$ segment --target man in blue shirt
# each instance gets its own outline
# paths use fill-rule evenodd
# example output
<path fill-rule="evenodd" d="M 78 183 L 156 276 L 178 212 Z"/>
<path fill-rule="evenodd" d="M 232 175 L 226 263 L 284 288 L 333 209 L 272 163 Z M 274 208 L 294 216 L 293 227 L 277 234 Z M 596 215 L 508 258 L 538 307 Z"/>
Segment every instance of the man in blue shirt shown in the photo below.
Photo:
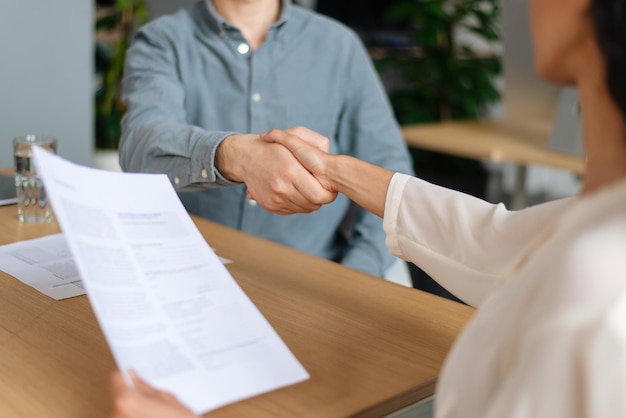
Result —
<path fill-rule="evenodd" d="M 382 277 L 394 261 L 385 246 L 381 219 L 355 207 L 342 194 L 331 204 L 319 208 L 320 204 L 335 198 L 320 188 L 312 195 L 301 194 L 315 180 L 282 146 L 262 142 L 257 134 L 273 128 L 305 126 L 329 138 L 330 152 L 347 154 L 397 172 L 412 173 L 410 159 L 384 90 L 361 41 L 350 29 L 335 21 L 292 4 L 287 0 L 201 0 L 192 7 L 152 21 L 138 31 L 128 51 L 123 86 L 123 99 L 127 105 L 120 148 L 120 162 L 124 171 L 166 173 L 178 191 L 182 201 L 190 212 L 231 227 Z M 289 209 L 292 205 L 303 207 L 313 213 L 283 216 L 268 212 Z"/>

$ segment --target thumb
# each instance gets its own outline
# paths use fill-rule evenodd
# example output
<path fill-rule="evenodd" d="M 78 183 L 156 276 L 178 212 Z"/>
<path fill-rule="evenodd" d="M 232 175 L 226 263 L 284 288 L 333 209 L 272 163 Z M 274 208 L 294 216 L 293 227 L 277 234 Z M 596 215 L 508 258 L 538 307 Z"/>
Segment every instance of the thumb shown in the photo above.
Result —
<path fill-rule="evenodd" d="M 285 131 L 278 129 L 273 129 L 259 134 L 260 139 L 264 141 L 269 143 L 280 142 L 280 140 L 285 137 L 284 136 L 288 135 Z"/>
<path fill-rule="evenodd" d="M 301 149 L 305 150 L 310 148 L 317 149 L 315 146 L 311 145 L 304 140 L 294 135 L 282 130 L 278 129 L 273 129 L 273 130 L 260 134 L 260 137 L 263 141 L 271 143 L 276 143 L 281 145 L 288 149 L 291 153 L 295 154 Z"/>
<path fill-rule="evenodd" d="M 128 386 L 121 373 L 117 370 L 112 372 L 109 378 L 109 388 L 111 393 L 116 396 L 127 390 Z"/>
<path fill-rule="evenodd" d="M 301 126 L 297 126 L 284 130 L 288 133 L 294 135 L 320 150 L 325 152 L 329 152 L 330 148 L 330 143 L 329 139 L 325 136 L 317 132 L 307 128 Z"/>

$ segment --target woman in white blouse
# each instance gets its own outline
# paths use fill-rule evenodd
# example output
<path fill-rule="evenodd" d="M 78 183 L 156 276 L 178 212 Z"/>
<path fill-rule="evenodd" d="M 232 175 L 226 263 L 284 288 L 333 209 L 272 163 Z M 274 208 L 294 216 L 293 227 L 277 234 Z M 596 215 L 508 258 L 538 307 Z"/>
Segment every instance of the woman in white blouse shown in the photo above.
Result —
<path fill-rule="evenodd" d="M 447 289 L 478 310 L 450 352 L 438 383 L 435 410 L 436 417 L 491 418 L 557 418 L 588 417 L 609 418 L 626 417 L 626 4 L 624 0 L 530 0 L 536 71 L 546 80 L 563 85 L 576 85 L 579 91 L 587 160 L 583 187 L 578 197 L 547 203 L 516 212 L 405 175 L 394 173 L 350 157 L 326 154 L 310 144 L 317 138 L 313 132 L 309 138 L 299 138 L 277 129 L 264 135 L 265 140 L 285 145 L 329 191 L 345 194 L 363 207 L 384 218 L 388 247 L 395 255 L 415 263 Z M 177 409 L 176 401 L 157 392 L 126 389 L 118 376 L 114 378 L 116 417 L 142 417 L 140 410 L 162 403 Z M 181 408 L 180 416 L 185 417 L 188 413 Z"/>

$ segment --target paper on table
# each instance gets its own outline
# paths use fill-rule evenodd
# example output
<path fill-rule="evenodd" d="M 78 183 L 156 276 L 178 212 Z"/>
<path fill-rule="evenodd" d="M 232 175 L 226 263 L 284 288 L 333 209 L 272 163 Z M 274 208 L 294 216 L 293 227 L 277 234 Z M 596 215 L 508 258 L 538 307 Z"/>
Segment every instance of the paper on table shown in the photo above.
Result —
<path fill-rule="evenodd" d="M 166 176 L 160 175 L 106 172 L 78 166 L 39 149 L 34 149 L 35 162 L 86 287 L 91 304 L 120 369 L 133 368 L 151 384 L 173 393 L 196 413 L 202 413 L 235 401 L 307 379 L 308 374 L 217 258 L 187 214 Z"/>
<path fill-rule="evenodd" d="M 63 234 L 55 234 L 44 237 L 28 240 L 0 246 L 0 269 L 26 284 L 57 300 L 78 296 L 86 294 L 82 281 Z M 233 261 L 217 256 L 224 265 Z"/>
<path fill-rule="evenodd" d="M 45 237 L 0 246 L 0 270 L 4 271 L 41 292 L 57 300 L 82 295 L 86 293 L 69 249 L 62 234 L 56 234 Z"/>

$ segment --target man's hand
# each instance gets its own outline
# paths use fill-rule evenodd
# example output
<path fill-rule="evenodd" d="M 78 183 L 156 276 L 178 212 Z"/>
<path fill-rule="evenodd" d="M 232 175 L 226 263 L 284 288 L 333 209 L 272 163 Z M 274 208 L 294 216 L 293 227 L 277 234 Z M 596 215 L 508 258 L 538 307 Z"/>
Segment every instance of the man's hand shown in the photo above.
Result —
<path fill-rule="evenodd" d="M 347 155 L 337 155 L 324 152 L 312 145 L 310 141 L 279 129 L 275 129 L 260 136 L 262 140 L 275 145 L 280 145 L 292 153 L 297 160 L 313 175 L 326 190 L 332 193 L 342 193 L 363 208 L 381 217 L 384 216 L 386 197 L 388 188 L 394 173 L 388 170 Z M 301 135 L 311 138 L 307 132 L 301 131 Z"/>
<path fill-rule="evenodd" d="M 279 144 L 288 149 L 295 157 L 319 182 L 328 192 L 337 193 L 337 188 L 333 183 L 329 171 L 334 161 L 333 155 L 328 154 L 327 150 L 320 146 L 323 142 L 324 137 L 315 132 L 305 128 L 293 128 L 286 130 L 281 130 L 277 129 L 261 134 L 261 139 L 266 142 L 270 143 Z"/>
<path fill-rule="evenodd" d="M 334 201 L 337 194 L 324 189 L 311 173 L 305 169 L 289 150 L 278 144 L 262 141 L 258 135 L 234 135 L 227 138 L 220 145 L 217 150 L 215 160 L 216 168 L 227 178 L 233 181 L 244 182 L 248 189 L 248 197 L 253 199 L 266 210 L 280 214 L 303 213 L 309 213 L 318 209 L 324 204 Z M 308 136 L 313 143 L 322 148 L 328 150 L 328 139 L 318 134 Z M 295 132 L 305 133 L 306 128 L 291 128 Z"/>
<path fill-rule="evenodd" d="M 133 387 L 127 386 L 120 373 L 117 371 L 111 376 L 110 383 L 110 389 L 113 399 L 113 413 L 112 418 L 199 418 L 178 401 L 176 397 L 171 394 L 155 389 L 139 378 L 137 374 L 131 371 L 130 375 L 133 383 Z"/>

